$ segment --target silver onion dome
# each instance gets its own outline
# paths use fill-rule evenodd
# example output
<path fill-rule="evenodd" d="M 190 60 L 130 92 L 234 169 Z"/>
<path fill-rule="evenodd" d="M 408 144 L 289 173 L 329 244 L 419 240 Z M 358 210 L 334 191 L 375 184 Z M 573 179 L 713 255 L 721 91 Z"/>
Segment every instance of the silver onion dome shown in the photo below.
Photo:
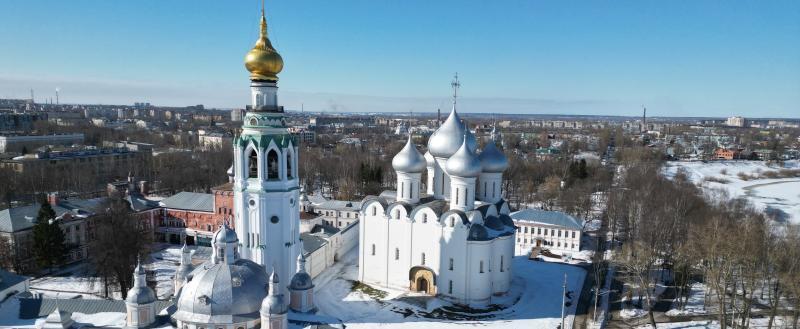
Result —
<path fill-rule="evenodd" d="M 507 169 L 509 164 L 507 158 L 495 145 L 493 140 L 490 140 L 479 155 L 479 159 L 482 167 L 483 172 L 496 173 L 500 173 Z"/>
<path fill-rule="evenodd" d="M 147 286 L 145 281 L 145 272 L 138 260 L 134 272 L 134 285 L 128 292 L 126 298 L 126 302 L 134 304 L 149 304 L 155 302 L 156 298 L 153 289 Z"/>
<path fill-rule="evenodd" d="M 273 270 L 271 277 L 269 288 L 269 292 L 262 302 L 260 312 L 263 315 L 280 314 L 284 314 L 288 312 L 288 307 L 284 296 L 278 288 L 279 280 L 277 273 Z"/>
<path fill-rule="evenodd" d="M 413 144 L 410 134 L 408 140 L 402 150 L 396 154 L 392 160 L 392 165 L 395 171 L 399 172 L 414 173 L 421 172 L 426 169 L 426 160 Z"/>
<path fill-rule="evenodd" d="M 215 233 L 212 241 L 212 245 L 219 243 L 223 244 L 234 243 L 238 243 L 238 238 L 235 231 L 228 226 L 227 223 L 223 223 L 222 227 Z"/>
<path fill-rule="evenodd" d="M 460 148 L 451 156 L 450 156 L 445 165 L 447 174 L 452 176 L 463 177 L 477 177 L 482 172 L 481 164 L 477 156 L 469 149 L 466 137 L 464 137 Z"/>
<path fill-rule="evenodd" d="M 238 259 L 231 263 L 217 263 L 207 262 L 201 265 L 192 272 L 191 279 L 181 288 L 181 292 L 177 302 L 177 310 L 174 316 L 177 320 L 193 323 L 230 323 L 230 318 L 248 318 L 257 319 L 260 304 L 266 295 L 268 279 L 263 267 L 249 260 L 243 259 Z"/>
<path fill-rule="evenodd" d="M 435 157 L 446 158 L 451 156 L 458 150 L 465 135 L 467 136 L 467 144 L 471 151 L 475 152 L 477 148 L 477 143 L 475 137 L 462 122 L 454 106 L 450 114 L 443 124 L 433 133 L 429 139 L 428 146 L 429 152 Z"/>

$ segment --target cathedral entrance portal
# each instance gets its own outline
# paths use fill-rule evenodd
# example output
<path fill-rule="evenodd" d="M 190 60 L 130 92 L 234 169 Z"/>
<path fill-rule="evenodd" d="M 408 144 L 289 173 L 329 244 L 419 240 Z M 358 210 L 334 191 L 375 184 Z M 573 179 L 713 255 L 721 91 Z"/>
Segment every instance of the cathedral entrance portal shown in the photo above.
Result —
<path fill-rule="evenodd" d="M 428 282 L 425 278 L 421 277 L 420 276 L 417 280 L 417 289 L 418 291 L 428 293 Z"/>
<path fill-rule="evenodd" d="M 436 295 L 435 277 L 433 271 L 426 267 L 416 266 L 411 269 L 409 273 L 410 286 L 409 289 L 413 291 L 425 293 L 431 295 Z"/>

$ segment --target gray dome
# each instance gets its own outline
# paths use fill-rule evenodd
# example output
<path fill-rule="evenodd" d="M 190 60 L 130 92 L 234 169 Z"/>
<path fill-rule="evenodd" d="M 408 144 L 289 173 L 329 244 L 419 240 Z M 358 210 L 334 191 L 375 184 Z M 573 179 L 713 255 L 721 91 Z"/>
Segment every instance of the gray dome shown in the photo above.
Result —
<path fill-rule="evenodd" d="M 479 157 L 483 172 L 496 173 L 500 173 L 507 169 L 508 165 L 508 160 L 504 154 L 498 149 L 492 140 L 485 146 Z"/>
<path fill-rule="evenodd" d="M 434 166 L 435 162 L 435 158 L 433 157 L 429 151 L 424 154 L 424 157 L 426 161 L 427 166 L 431 167 Z"/>
<path fill-rule="evenodd" d="M 467 240 L 474 241 L 484 241 L 489 240 L 489 236 L 487 231 L 485 227 L 483 225 L 477 224 L 472 224 L 469 231 L 468 235 Z"/>
<path fill-rule="evenodd" d="M 481 172 L 481 164 L 478 158 L 468 147 L 466 138 L 464 138 L 460 147 L 447 161 L 445 167 L 448 175 L 462 177 L 477 177 Z"/>
<path fill-rule="evenodd" d="M 467 135 L 467 144 L 471 151 L 475 152 L 477 148 L 475 136 L 465 127 L 457 113 L 454 106 L 445 122 L 433 133 L 429 139 L 428 146 L 429 152 L 435 157 L 447 158 L 454 154 L 459 148 L 465 135 Z"/>
<path fill-rule="evenodd" d="M 223 243 L 238 243 L 238 238 L 235 231 L 230 228 L 225 222 L 220 228 L 214 235 L 212 242 L 212 244 Z"/>
<path fill-rule="evenodd" d="M 484 221 L 486 227 L 496 231 L 502 231 L 504 228 L 504 224 L 500 218 L 496 216 L 488 216 Z"/>
<path fill-rule="evenodd" d="M 297 272 L 293 276 L 288 289 L 295 290 L 305 290 L 313 288 L 312 279 L 308 273 L 304 272 Z"/>
<path fill-rule="evenodd" d="M 416 148 L 412 142 L 410 134 L 408 140 L 408 141 L 400 152 L 395 155 L 392 161 L 392 166 L 396 172 L 414 173 L 422 172 L 426 167 L 426 161 L 425 159 Z"/>
<path fill-rule="evenodd" d="M 513 228 L 514 227 L 515 227 L 513 220 L 511 217 L 505 214 L 500 214 L 499 217 L 505 226 Z"/>
<path fill-rule="evenodd" d="M 260 312 L 265 315 L 276 314 L 284 314 L 288 312 L 287 304 L 283 294 L 279 292 L 277 288 L 279 284 L 279 279 L 277 274 L 274 270 L 271 276 L 271 282 L 269 292 L 269 294 L 262 300 Z"/>
<path fill-rule="evenodd" d="M 231 264 L 206 262 L 195 270 L 191 280 L 182 287 L 180 295 L 177 301 L 177 310 L 174 316 L 177 320 L 195 323 L 230 323 L 230 318 L 239 318 L 258 319 L 259 306 L 267 294 L 267 285 L 268 279 L 264 268 L 254 262 L 244 259 L 238 259 Z"/>

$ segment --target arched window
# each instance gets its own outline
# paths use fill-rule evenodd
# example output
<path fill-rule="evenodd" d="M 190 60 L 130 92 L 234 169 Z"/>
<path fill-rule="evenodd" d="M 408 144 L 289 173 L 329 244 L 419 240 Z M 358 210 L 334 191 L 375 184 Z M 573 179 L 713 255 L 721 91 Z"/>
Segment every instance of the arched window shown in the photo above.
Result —
<path fill-rule="evenodd" d="M 376 249 L 375 244 L 372 244 L 371 247 L 371 254 L 374 255 L 376 254 Z"/>
<path fill-rule="evenodd" d="M 287 176 L 289 179 L 293 178 L 292 163 L 292 157 L 291 153 L 287 153 Z"/>
<path fill-rule="evenodd" d="M 399 248 L 396 248 L 395 251 L 395 260 L 399 260 Z"/>
<path fill-rule="evenodd" d="M 500 272 L 504 272 L 504 257 L 505 256 L 501 255 L 500 262 Z"/>
<path fill-rule="evenodd" d="M 479 273 L 484 273 L 484 263 L 485 262 L 481 261 L 479 263 Z"/>
<path fill-rule="evenodd" d="M 248 157 L 248 177 L 251 178 L 257 178 L 258 176 L 258 158 L 257 153 L 255 149 L 251 149 L 249 154 Z"/>
<path fill-rule="evenodd" d="M 275 150 L 269 150 L 267 158 L 267 163 L 268 167 L 267 170 L 268 176 L 267 174 L 267 179 L 279 179 L 279 174 L 278 155 Z"/>
<path fill-rule="evenodd" d="M 399 209 L 395 211 L 395 218 L 399 219 L 400 217 L 400 213 Z"/>
<path fill-rule="evenodd" d="M 421 256 L 421 265 L 425 265 L 426 261 L 426 257 L 425 253 L 422 253 Z"/>
<path fill-rule="evenodd" d="M 454 262 L 453 258 L 450 258 L 449 261 L 449 270 L 452 271 L 454 267 Z"/>
<path fill-rule="evenodd" d="M 459 195 L 460 193 L 459 188 L 456 188 L 455 194 L 454 198 L 455 196 L 455 204 L 458 205 L 459 203 Z"/>
<path fill-rule="evenodd" d="M 450 227 L 454 227 L 455 220 L 452 216 L 450 219 Z"/>
<path fill-rule="evenodd" d="M 372 209 L 372 215 L 375 216 L 377 215 L 377 206 L 373 206 Z"/>
<path fill-rule="evenodd" d="M 422 220 L 423 218 L 422 222 L 424 223 L 427 223 L 427 213 L 423 213 L 423 217 Z"/>
<path fill-rule="evenodd" d="M 496 197 L 496 190 L 497 192 L 496 186 L 496 182 L 493 182 L 492 196 L 493 198 Z"/>

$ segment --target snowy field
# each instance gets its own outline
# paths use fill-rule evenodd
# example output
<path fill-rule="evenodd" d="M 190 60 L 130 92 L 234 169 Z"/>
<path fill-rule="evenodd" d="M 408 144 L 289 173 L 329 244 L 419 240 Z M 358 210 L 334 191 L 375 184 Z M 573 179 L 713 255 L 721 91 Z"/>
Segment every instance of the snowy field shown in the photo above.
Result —
<path fill-rule="evenodd" d="M 796 177 L 788 178 L 768 178 L 765 174 L 783 169 L 800 169 L 800 161 L 794 160 L 785 163 L 782 167 L 774 166 L 768 166 L 764 161 L 716 161 L 705 163 L 696 161 L 692 162 L 668 162 L 665 166 L 665 173 L 668 177 L 672 177 L 682 168 L 691 181 L 697 184 L 707 192 L 712 193 L 716 190 L 723 190 L 731 197 L 745 197 L 755 206 L 765 211 L 778 221 L 800 224 L 800 178 Z"/>
<path fill-rule="evenodd" d="M 315 297 L 319 311 L 318 315 L 338 318 L 349 328 L 415 328 L 438 329 L 473 327 L 486 328 L 554 328 L 560 324 L 563 274 L 568 274 L 568 289 L 573 291 L 573 301 L 567 309 L 567 328 L 571 328 L 577 302 L 586 272 L 578 267 L 562 264 L 532 261 L 528 260 L 524 257 L 515 257 L 513 265 L 514 277 L 509 295 L 493 299 L 493 303 L 507 306 L 487 311 L 479 312 L 455 308 L 450 303 L 434 298 L 397 290 L 382 290 L 386 295 L 381 297 L 352 290 L 353 282 L 357 276 L 357 249 L 344 256 L 342 260 L 316 278 Z"/>

